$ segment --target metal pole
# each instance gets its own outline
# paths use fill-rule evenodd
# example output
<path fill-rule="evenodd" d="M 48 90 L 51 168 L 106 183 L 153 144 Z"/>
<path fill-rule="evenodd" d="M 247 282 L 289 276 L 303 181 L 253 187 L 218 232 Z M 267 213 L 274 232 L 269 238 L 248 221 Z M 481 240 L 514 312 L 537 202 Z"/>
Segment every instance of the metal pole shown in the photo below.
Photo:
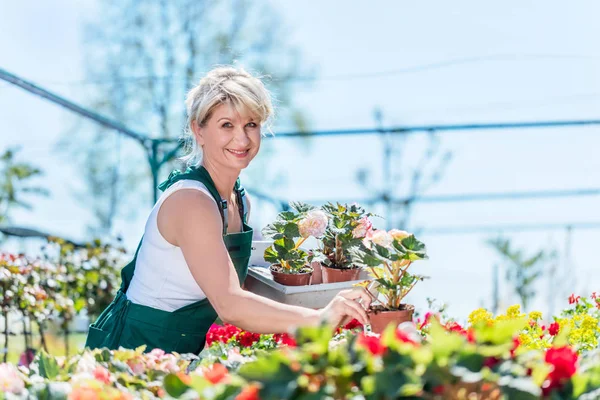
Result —
<path fill-rule="evenodd" d="M 154 140 L 153 140 L 149 151 L 148 158 L 150 166 L 152 178 L 152 183 L 153 203 L 156 203 L 158 196 L 158 174 L 161 166 L 158 159 L 158 150 L 159 142 Z"/>

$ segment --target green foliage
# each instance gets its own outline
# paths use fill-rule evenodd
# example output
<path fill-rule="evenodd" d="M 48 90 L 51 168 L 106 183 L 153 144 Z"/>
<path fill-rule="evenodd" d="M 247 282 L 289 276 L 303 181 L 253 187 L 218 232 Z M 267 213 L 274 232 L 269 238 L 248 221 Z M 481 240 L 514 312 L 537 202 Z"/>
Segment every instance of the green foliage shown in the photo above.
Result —
<path fill-rule="evenodd" d="M 402 300 L 418 282 L 424 280 L 426 276 L 410 273 L 408 269 L 414 261 L 428 259 L 425 245 L 411 234 L 404 232 L 391 230 L 390 233 L 383 231 L 375 231 L 372 238 L 366 246 L 352 248 L 351 252 L 357 265 L 367 268 L 373 279 L 377 284 L 377 290 L 385 299 L 385 305 L 388 310 L 398 310 Z"/>
<path fill-rule="evenodd" d="M 273 264 L 279 264 L 285 273 L 298 273 L 303 272 L 309 261 L 309 254 L 298 247 L 306 240 L 301 236 L 298 225 L 308 212 L 316 208 L 308 204 L 299 202 L 290 203 L 291 210 L 280 212 L 277 216 L 274 222 L 268 225 L 262 230 L 262 234 L 267 238 L 273 239 L 274 243 L 265 250 L 264 255 L 264 260 Z"/>
<path fill-rule="evenodd" d="M 367 219 L 373 215 L 357 204 L 337 204 L 327 203 L 320 208 L 329 216 L 328 226 L 322 239 L 322 247 L 315 252 L 317 259 L 327 266 L 341 269 L 357 267 L 356 266 L 350 249 L 363 247 L 362 242 L 366 232 L 370 230 L 371 222 Z M 366 226 L 362 235 L 356 229 L 361 219 Z"/>

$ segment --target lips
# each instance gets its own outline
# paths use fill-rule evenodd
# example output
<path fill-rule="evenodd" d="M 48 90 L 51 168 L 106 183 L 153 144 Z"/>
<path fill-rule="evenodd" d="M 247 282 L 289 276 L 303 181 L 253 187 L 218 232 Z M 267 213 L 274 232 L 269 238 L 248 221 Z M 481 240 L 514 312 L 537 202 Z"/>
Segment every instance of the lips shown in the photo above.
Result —
<path fill-rule="evenodd" d="M 226 149 L 228 152 L 237 157 L 242 158 L 246 156 L 247 155 L 249 151 L 248 149 L 244 150 Z"/>

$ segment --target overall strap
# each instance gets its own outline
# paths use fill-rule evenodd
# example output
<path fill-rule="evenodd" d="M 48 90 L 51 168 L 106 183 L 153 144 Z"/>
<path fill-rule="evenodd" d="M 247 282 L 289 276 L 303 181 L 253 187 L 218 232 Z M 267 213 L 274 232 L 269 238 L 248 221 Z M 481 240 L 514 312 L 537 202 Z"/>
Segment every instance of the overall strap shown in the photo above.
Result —
<path fill-rule="evenodd" d="M 173 184 L 180 180 L 189 179 L 199 181 L 205 185 L 214 199 L 218 206 L 223 225 L 223 235 L 227 235 L 228 221 L 228 215 L 227 211 L 228 205 L 227 200 L 221 198 L 211 177 L 207 170 L 202 166 L 197 167 L 190 167 L 184 172 L 177 170 L 172 171 L 167 180 L 161 183 L 158 188 L 163 191 L 170 187 Z M 236 193 L 238 204 L 241 204 L 240 213 L 243 223 L 246 223 L 247 209 L 247 201 L 245 195 L 245 191 L 237 179 L 234 189 Z"/>
<path fill-rule="evenodd" d="M 236 182 L 234 189 L 236 192 L 236 197 L 238 205 L 240 208 L 239 210 L 241 219 L 243 223 L 247 223 L 248 207 L 246 193 L 245 189 L 241 186 L 239 178 Z"/>

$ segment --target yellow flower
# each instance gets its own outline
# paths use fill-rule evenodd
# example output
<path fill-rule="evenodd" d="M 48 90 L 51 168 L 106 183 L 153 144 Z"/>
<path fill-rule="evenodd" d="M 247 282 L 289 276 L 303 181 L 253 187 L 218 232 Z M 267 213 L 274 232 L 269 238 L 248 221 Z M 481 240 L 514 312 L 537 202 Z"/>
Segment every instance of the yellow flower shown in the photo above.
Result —
<path fill-rule="evenodd" d="M 532 341 L 531 337 L 527 334 L 525 333 L 521 333 L 519 336 L 519 342 L 521 346 L 529 347 Z"/>
<path fill-rule="evenodd" d="M 520 305 L 516 304 L 509 307 L 507 309 L 506 315 L 511 318 L 519 318 L 524 316 L 524 314 L 522 314 L 520 309 Z"/>
<path fill-rule="evenodd" d="M 542 313 L 538 311 L 533 311 L 529 313 L 529 318 L 532 320 L 537 321 L 542 319 Z"/>
<path fill-rule="evenodd" d="M 469 324 L 474 325 L 482 321 L 487 322 L 493 321 L 492 320 L 492 313 L 483 308 L 479 308 L 470 313 L 468 320 Z"/>

